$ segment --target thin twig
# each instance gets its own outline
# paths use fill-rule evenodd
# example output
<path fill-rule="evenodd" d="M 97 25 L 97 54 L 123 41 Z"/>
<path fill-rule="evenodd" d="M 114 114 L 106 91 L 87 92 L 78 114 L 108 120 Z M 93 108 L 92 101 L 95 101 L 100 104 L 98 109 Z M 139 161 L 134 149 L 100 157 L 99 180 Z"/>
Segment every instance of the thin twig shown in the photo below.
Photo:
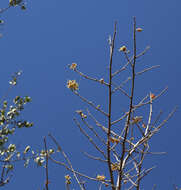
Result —
<path fill-rule="evenodd" d="M 161 127 L 171 118 L 176 111 L 177 109 L 177 107 L 175 107 L 169 114 L 166 119 L 163 120 L 162 123 L 151 132 L 150 133 L 149 135 L 148 133 L 148 138 L 151 138 L 154 134 L 158 132 Z"/>
<path fill-rule="evenodd" d="M 128 113 L 125 113 L 123 116 L 116 120 L 111 123 L 113 125 L 117 123 L 127 117 Z"/>
<path fill-rule="evenodd" d="M 110 55 L 109 72 L 109 87 L 108 104 L 108 124 L 107 141 L 107 153 L 108 165 L 110 177 L 112 186 L 112 190 L 115 190 L 114 185 L 114 181 L 113 172 L 111 168 L 111 157 L 110 144 L 111 128 L 111 124 L 112 108 L 111 110 L 112 106 L 112 69 L 113 57 L 115 41 L 116 33 L 117 28 L 116 30 L 117 23 L 115 22 L 114 28 L 113 39 L 111 40 L 110 49 Z"/>
<path fill-rule="evenodd" d="M 108 133 L 108 129 L 98 122 L 94 116 L 88 111 L 88 113 L 93 120 L 95 121 L 96 125 L 102 129 L 102 131 L 106 133 L 107 134 Z M 116 134 L 112 129 L 111 131 L 111 135 L 113 135 L 115 137 L 119 138 L 121 140 L 125 139 L 120 135 Z M 126 139 L 126 142 L 133 146 L 136 145 L 130 141 L 131 140 Z M 110 150 L 113 150 L 114 149 L 114 145 L 113 148 L 112 146 Z"/>
<path fill-rule="evenodd" d="M 154 101 L 162 95 L 168 90 L 168 87 L 165 87 L 157 96 L 156 95 L 152 101 Z M 139 104 L 135 105 L 134 104 L 134 109 L 138 108 L 144 105 L 150 104 L 150 100 L 146 102 L 140 102 Z"/>
<path fill-rule="evenodd" d="M 160 111 L 152 125 L 153 126 L 157 125 L 156 124 L 159 120 L 163 112 L 164 111 Z"/>
<path fill-rule="evenodd" d="M 133 61 L 133 56 L 122 68 L 116 71 L 112 74 L 113 77 L 120 73 L 121 72 L 126 69 L 126 68 L 130 63 L 131 62 Z M 141 53 L 136 56 L 136 58 L 138 58 L 145 54 L 150 48 L 148 45 Z"/>
<path fill-rule="evenodd" d="M 133 56 L 132 73 L 132 84 L 131 93 L 130 102 L 129 111 L 126 123 L 125 133 L 124 135 L 124 139 L 122 143 L 122 151 L 120 163 L 120 167 L 119 174 L 117 182 L 117 189 L 115 190 L 121 190 L 121 186 L 123 173 L 123 168 L 124 156 L 126 151 L 125 150 L 125 145 L 128 133 L 128 131 L 130 123 L 131 115 L 133 107 L 134 88 L 135 86 L 135 73 L 136 57 L 136 19 L 134 16 L 133 20 L 134 24 L 133 29 L 134 27 L 133 36 L 133 50 L 134 54 Z"/>
<path fill-rule="evenodd" d="M 49 136 L 53 141 L 57 147 L 60 152 L 61 152 L 63 156 L 66 160 L 74 176 L 74 177 L 79 185 L 80 189 L 83 190 L 84 190 L 84 189 L 81 184 L 76 174 L 75 170 L 74 170 L 72 165 L 69 159 L 63 150 L 60 146 L 59 144 L 54 137 L 50 134 L 49 135 Z"/>
<path fill-rule="evenodd" d="M 129 62 L 127 62 L 122 68 L 116 71 L 112 74 L 112 77 L 116 76 L 117 74 L 125 70 L 126 70 L 126 69 L 129 64 Z M 131 59 L 131 61 L 132 61 L 132 60 Z"/>
<path fill-rule="evenodd" d="M 148 123 L 146 127 L 144 135 L 146 136 L 150 127 L 152 115 L 152 103 L 151 92 L 150 95 L 150 111 L 148 121 Z"/>
<path fill-rule="evenodd" d="M 87 178 L 87 179 L 95 181 L 100 181 L 98 180 L 97 179 L 86 175 L 75 170 L 73 170 L 64 163 L 56 160 L 50 156 L 49 155 L 49 159 L 53 161 L 55 163 L 59 165 L 64 166 L 67 170 L 71 171 L 71 172 L 83 177 Z M 111 181 L 106 181 L 109 182 Z"/>
<path fill-rule="evenodd" d="M 136 76 L 140 75 L 155 68 L 159 68 L 161 66 L 159 65 L 155 65 L 151 67 L 150 67 L 136 73 Z"/>
<path fill-rule="evenodd" d="M 1 14 L 6 11 L 11 7 L 13 6 L 9 5 L 8 7 L 0 9 L 0 14 Z"/>
<path fill-rule="evenodd" d="M 128 53 L 126 51 L 124 52 L 126 59 L 131 66 L 133 66 L 131 62 L 133 61 L 133 58 L 130 59 L 128 56 Z"/>
<path fill-rule="evenodd" d="M 78 73 L 78 74 L 86 79 L 91 80 L 97 82 L 101 84 L 103 84 L 107 86 L 109 86 L 109 84 L 101 80 L 100 82 L 100 79 L 93 78 L 86 75 L 79 71 L 77 70 L 79 69 L 75 68 L 74 71 Z"/>
<path fill-rule="evenodd" d="M 150 48 L 150 46 L 147 46 L 141 53 L 136 56 L 138 58 L 145 54 Z"/>
<path fill-rule="evenodd" d="M 76 95 L 82 100 L 91 106 L 95 109 L 103 114 L 108 117 L 108 114 L 102 110 L 92 102 L 85 98 L 80 95 L 77 91 L 73 91 L 74 94 Z"/>
<path fill-rule="evenodd" d="M 130 150 L 124 159 L 122 165 L 122 170 L 124 169 L 125 165 L 125 164 L 128 159 L 138 146 L 146 142 L 148 142 L 148 141 L 154 134 L 158 132 L 161 127 L 172 117 L 175 112 L 177 108 L 177 107 L 173 109 L 173 110 L 161 124 L 153 130 L 149 132 L 146 136 L 143 137 L 139 140 L 137 142 L 134 147 Z"/>
<path fill-rule="evenodd" d="M 4 163 L 1 174 L 1 178 L 0 183 L 4 183 L 4 177 L 5 169 L 5 165 Z"/>
<path fill-rule="evenodd" d="M 48 153 L 46 141 L 46 137 L 44 137 L 44 144 L 46 156 L 46 166 L 45 164 L 46 178 L 45 184 L 46 190 L 50 189 L 49 188 L 48 186 L 49 184 L 48 168 L 48 155 L 49 157 Z"/>
<path fill-rule="evenodd" d="M 112 92 L 112 94 L 118 90 L 119 90 L 125 95 L 129 98 L 130 98 L 129 94 L 124 90 L 123 89 L 120 85 L 118 87 L 115 83 L 111 83 L 115 86 L 115 88 Z"/>
<path fill-rule="evenodd" d="M 124 81 L 118 86 L 116 86 L 116 87 L 113 91 L 114 94 L 116 91 L 121 89 L 125 95 L 129 97 L 129 95 L 127 95 L 127 93 L 122 89 L 125 84 L 129 81 L 132 80 L 132 77 L 128 76 L 130 77 L 126 77 L 128 78 Z M 150 67 L 136 73 L 135 76 L 141 75 L 142 74 L 155 68 L 161 67 L 159 66 L 161 65 L 157 65 Z"/>
<path fill-rule="evenodd" d="M 101 150 L 96 144 L 93 140 L 85 131 L 85 129 L 84 131 L 80 125 L 80 123 L 76 120 L 78 119 L 75 118 L 73 119 L 76 125 L 80 130 L 83 135 L 87 137 L 91 144 L 103 155 L 106 160 L 107 158 L 105 154 L 104 151 Z"/>
<path fill-rule="evenodd" d="M 99 157 L 96 157 L 91 155 L 86 152 L 83 152 L 86 156 L 94 160 L 96 160 L 107 163 L 107 160 L 104 160 Z"/>
<path fill-rule="evenodd" d="M 145 157 L 146 154 L 144 152 L 146 151 L 144 150 L 148 151 L 149 146 L 147 146 L 143 145 L 143 152 L 141 153 L 141 157 L 140 161 L 138 165 L 138 175 L 137 179 L 138 177 L 137 184 L 137 190 L 140 190 L 140 186 L 141 180 L 140 175 L 141 177 L 141 171 L 143 163 L 143 161 Z M 147 150 L 145 149 L 147 148 Z"/>
<path fill-rule="evenodd" d="M 105 146 L 106 144 L 106 143 L 104 139 L 98 135 L 98 134 L 91 125 L 87 124 L 89 123 L 84 120 L 86 119 L 81 118 L 83 122 L 92 132 Z"/>
<path fill-rule="evenodd" d="M 140 180 L 147 175 L 155 168 L 157 168 L 155 166 L 151 168 L 150 168 L 145 171 L 142 171 L 142 175 L 140 176 Z M 133 184 L 132 186 L 127 189 L 127 190 L 131 190 L 134 186 Z M 136 181 L 137 183 L 137 180 Z"/>

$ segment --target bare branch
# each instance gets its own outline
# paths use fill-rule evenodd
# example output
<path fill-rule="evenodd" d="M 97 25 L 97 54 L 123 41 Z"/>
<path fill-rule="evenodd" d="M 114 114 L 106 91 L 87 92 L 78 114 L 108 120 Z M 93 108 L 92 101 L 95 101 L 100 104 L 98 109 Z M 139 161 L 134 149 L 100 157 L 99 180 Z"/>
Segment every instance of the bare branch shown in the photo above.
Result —
<path fill-rule="evenodd" d="M 84 189 L 81 184 L 74 169 L 73 168 L 71 163 L 69 159 L 63 150 L 60 146 L 59 144 L 54 137 L 50 134 L 49 135 L 49 136 L 53 141 L 57 147 L 59 151 L 60 151 L 67 162 L 74 176 L 74 177 L 79 185 L 79 186 L 81 190 L 85 190 Z"/>
<path fill-rule="evenodd" d="M 107 163 L 107 160 L 104 160 L 99 157 L 96 157 L 91 155 L 86 152 L 83 152 L 86 156 L 94 160 L 96 160 Z"/>
<path fill-rule="evenodd" d="M 116 190 L 121 190 L 121 185 L 122 181 L 124 160 L 125 150 L 125 145 L 128 133 L 128 131 L 130 123 L 131 115 L 133 107 L 134 88 L 135 86 L 135 73 L 136 57 L 136 19 L 134 16 L 133 20 L 134 24 L 133 25 L 134 30 L 133 33 L 133 50 L 134 54 L 133 56 L 132 73 L 132 82 L 131 93 L 130 102 L 129 111 L 126 123 L 124 138 L 123 142 L 122 143 L 122 151 L 120 163 L 119 177 L 118 177 Z"/>
<path fill-rule="evenodd" d="M 105 146 L 106 144 L 106 143 L 104 139 L 98 135 L 98 134 L 91 125 L 88 124 L 85 120 L 86 119 L 81 118 L 83 122 L 92 132 Z"/>
<path fill-rule="evenodd" d="M 122 89 L 125 84 L 129 81 L 133 79 L 132 78 L 130 75 L 128 78 L 127 76 L 127 79 L 121 83 L 121 84 L 116 86 L 116 87 L 113 91 L 114 94 L 117 90 L 121 90 L 124 94 L 130 98 L 130 96 Z M 155 68 L 161 67 L 159 66 L 161 65 L 157 65 L 150 67 L 136 73 L 135 76 L 141 75 L 142 74 Z"/>
<path fill-rule="evenodd" d="M 107 144 L 107 153 L 108 165 L 110 177 L 112 186 L 112 190 L 115 190 L 114 183 L 113 170 L 112 172 L 111 165 L 111 157 L 110 144 L 111 128 L 111 123 L 112 107 L 112 76 L 113 78 L 112 73 L 112 69 L 113 57 L 115 42 L 116 32 L 117 28 L 116 30 L 117 23 L 115 21 L 114 30 L 113 38 L 110 45 L 110 54 L 109 71 L 109 86 L 108 103 L 108 124 L 107 141 L 108 139 Z"/>
<path fill-rule="evenodd" d="M 135 109 L 144 105 L 150 104 L 150 100 L 148 101 L 143 103 L 142 101 L 138 104 L 133 106 L 134 108 Z M 156 96 L 155 97 L 152 101 L 154 101 L 162 95 L 168 90 L 168 87 L 165 88 L 160 92 L 161 93 Z"/>
<path fill-rule="evenodd" d="M 75 91 L 72 92 L 79 97 L 80 97 L 81 101 L 82 100 L 91 106 L 95 109 L 103 114 L 108 117 L 108 114 L 104 112 L 104 111 L 99 108 L 101 107 L 96 106 L 94 103 L 83 97 L 77 92 Z"/>
<path fill-rule="evenodd" d="M 136 56 L 138 58 L 145 54 L 150 48 L 150 46 L 147 46 L 141 53 Z"/>
<path fill-rule="evenodd" d="M 125 95 L 129 98 L 130 98 L 129 94 L 124 90 L 123 89 L 121 86 L 117 86 L 115 83 L 111 83 L 115 86 L 115 88 L 112 92 L 112 94 L 118 90 L 119 90 Z"/>
<path fill-rule="evenodd" d="M 131 60 L 130 58 L 128 62 L 127 60 L 127 63 L 120 69 L 116 71 L 112 74 L 113 78 L 115 76 L 126 69 L 128 65 L 132 62 L 134 58 L 132 56 Z M 137 55 L 136 58 L 138 58 L 145 54 L 150 48 L 151 47 L 147 46 L 144 51 Z"/>
<path fill-rule="evenodd" d="M 76 124 L 80 130 L 82 132 L 80 133 L 84 133 L 82 134 L 87 137 L 87 138 L 94 147 L 103 155 L 106 160 L 107 158 L 105 154 L 104 151 L 101 150 L 96 144 L 93 140 L 85 131 L 86 130 L 81 129 L 83 128 L 81 127 L 79 122 L 74 118 L 75 119 L 73 119 Z"/>
<path fill-rule="evenodd" d="M 136 76 L 140 75 L 155 68 L 159 68 L 161 66 L 159 65 L 154 65 L 154 66 L 147 68 L 141 71 L 136 73 Z"/>
<path fill-rule="evenodd" d="M 91 177 L 79 172 L 74 170 L 66 165 L 65 163 L 58 161 L 54 159 L 50 156 L 49 158 L 55 163 L 59 165 L 66 167 L 65 168 L 73 173 L 75 173 L 75 174 L 86 178 L 90 180 L 97 181 L 99 181 L 95 178 Z M 109 182 L 108 180 L 107 182 Z"/>
<path fill-rule="evenodd" d="M 109 86 L 109 84 L 102 80 L 90 77 L 77 70 L 77 68 L 75 68 L 74 71 L 76 72 L 81 76 L 86 79 L 91 80 L 97 82 L 101 84 L 103 84 L 107 86 Z"/>
<path fill-rule="evenodd" d="M 150 127 L 152 115 L 152 103 L 151 92 L 150 95 L 150 111 L 148 121 L 147 127 L 146 127 L 144 135 L 146 136 Z"/>

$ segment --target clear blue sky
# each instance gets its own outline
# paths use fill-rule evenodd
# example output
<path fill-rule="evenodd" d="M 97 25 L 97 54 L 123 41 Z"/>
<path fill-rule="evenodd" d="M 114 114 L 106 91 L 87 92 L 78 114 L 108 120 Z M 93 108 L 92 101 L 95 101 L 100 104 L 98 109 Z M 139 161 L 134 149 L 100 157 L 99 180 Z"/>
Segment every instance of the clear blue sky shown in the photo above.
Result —
<path fill-rule="evenodd" d="M 109 60 L 109 50 L 107 40 L 109 35 L 112 34 L 114 22 L 118 21 L 118 30 L 116 44 L 116 50 L 123 44 L 127 45 L 130 50 L 132 47 L 132 17 L 136 16 L 138 26 L 142 27 L 144 31 L 138 35 L 138 51 L 142 50 L 148 45 L 152 46 L 149 52 L 138 62 L 144 67 L 160 64 L 160 68 L 142 76 L 136 82 L 139 94 L 143 96 L 151 91 L 157 94 L 168 84 L 169 90 L 162 98 L 157 101 L 157 105 L 154 111 L 157 112 L 161 109 L 165 111 L 165 116 L 176 105 L 180 106 L 181 102 L 180 78 L 181 72 L 181 55 L 180 51 L 181 33 L 181 27 L 180 22 L 181 14 L 180 10 L 181 4 L 179 0 L 150 1 L 140 0 L 125 0 L 127 1 L 117 0 L 112 1 L 104 0 L 75 0 L 54 0 L 50 1 L 27 1 L 27 11 L 21 11 L 19 7 L 9 10 L 0 17 L 6 21 L 0 29 L 3 36 L 0 40 L 1 63 L 0 76 L 1 84 L 0 89 L 2 94 L 6 91 L 11 74 L 18 70 L 23 70 L 23 74 L 20 81 L 19 85 L 13 90 L 11 95 L 27 95 L 31 96 L 33 100 L 24 113 L 24 117 L 34 122 L 35 127 L 18 133 L 16 141 L 22 146 L 29 144 L 35 149 L 39 149 L 43 147 L 43 136 L 45 136 L 50 132 L 56 136 L 66 152 L 70 152 L 69 155 L 75 168 L 81 168 L 83 172 L 91 174 L 95 177 L 97 173 L 102 173 L 97 162 L 90 162 L 87 158 L 83 157 L 81 151 L 86 150 L 87 141 L 75 126 L 72 120 L 75 110 L 87 108 L 66 87 L 66 81 L 69 79 L 77 79 L 80 84 L 80 91 L 84 96 L 96 98 L 101 101 L 102 97 L 95 84 L 88 81 L 90 85 L 86 86 L 84 80 L 67 69 L 67 65 L 76 62 L 82 72 L 88 73 L 92 76 L 97 76 L 104 77 L 107 72 L 106 68 Z M 166 151 L 168 155 L 160 156 L 155 156 L 147 160 L 149 166 L 156 165 L 158 166 L 150 175 L 145 178 L 145 189 L 151 189 L 153 184 L 157 184 L 158 189 L 172 189 L 172 184 L 179 184 L 181 175 L 180 157 L 181 159 L 180 140 L 181 129 L 180 126 L 180 108 L 165 127 L 151 141 L 152 151 Z M 3 188 L 7 190 L 16 189 L 24 189 L 28 190 L 37 189 L 42 189 L 45 178 L 43 169 L 37 168 L 32 164 L 28 169 L 23 169 L 19 163 L 13 177 L 11 183 Z M 51 189 L 64 189 L 64 175 L 67 174 L 63 168 L 52 166 L 50 173 Z M 117 68 L 124 63 L 122 58 L 117 50 L 114 63 Z M 116 98 L 121 108 L 114 108 L 118 111 L 123 110 L 121 99 Z M 6 4 L 5 0 L 2 4 L 2 6 Z"/>

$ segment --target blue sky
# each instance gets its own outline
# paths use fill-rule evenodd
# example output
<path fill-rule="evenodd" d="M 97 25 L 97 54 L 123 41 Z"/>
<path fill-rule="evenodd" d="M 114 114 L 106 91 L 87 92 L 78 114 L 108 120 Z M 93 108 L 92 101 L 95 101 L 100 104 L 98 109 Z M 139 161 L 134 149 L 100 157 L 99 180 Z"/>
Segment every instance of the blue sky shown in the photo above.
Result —
<path fill-rule="evenodd" d="M 19 7 L 9 10 L 0 16 L 6 22 L 0 29 L 3 36 L 0 40 L 1 64 L 0 76 L 1 82 L 0 90 L 2 95 L 7 89 L 11 74 L 19 70 L 24 71 L 18 86 L 11 92 L 10 96 L 21 95 L 28 95 L 32 97 L 32 103 L 28 106 L 24 113 L 24 117 L 34 122 L 35 126 L 30 129 L 21 131 L 17 135 L 16 142 L 23 146 L 29 144 L 35 149 L 41 149 L 43 146 L 43 137 L 50 132 L 54 134 L 65 150 L 69 155 L 75 168 L 79 168 L 95 177 L 97 173 L 96 168 L 101 172 L 98 163 L 90 161 L 82 155 L 81 151 L 86 150 L 88 142 L 75 126 L 72 120 L 76 109 L 85 109 L 86 105 L 82 104 L 66 87 L 66 83 L 68 79 L 76 79 L 80 84 L 80 93 L 90 98 L 92 97 L 99 101 L 104 100 L 105 96 L 101 95 L 102 89 L 98 89 L 95 84 L 84 80 L 68 69 L 66 65 L 76 62 L 80 70 L 93 76 L 104 77 L 107 73 L 107 68 L 109 61 L 109 49 L 107 41 L 109 35 L 112 34 L 114 22 L 118 21 L 118 29 L 116 43 L 116 50 L 122 45 L 126 45 L 130 50 L 132 47 L 132 17 L 136 16 L 138 26 L 143 28 L 143 32 L 137 36 L 137 41 L 138 51 L 142 50 L 148 45 L 152 46 L 146 55 L 139 60 L 143 68 L 154 65 L 160 65 L 160 68 L 141 76 L 136 82 L 137 94 L 143 96 L 151 91 L 157 94 L 168 85 L 168 92 L 161 97 L 157 102 L 155 111 L 164 110 L 165 116 L 169 113 L 176 104 L 180 107 L 181 102 L 180 78 L 181 70 L 180 62 L 181 54 L 180 55 L 181 29 L 180 21 L 181 15 L 180 9 L 181 3 L 179 0 L 149 1 L 140 0 L 134 1 L 129 0 L 125 1 L 117 0 L 111 1 L 93 0 L 89 1 L 77 0 L 76 1 L 70 0 L 54 0 L 50 1 L 27 1 L 27 11 L 21 11 Z M 151 189 L 153 184 L 157 184 L 158 189 L 172 189 L 173 184 L 179 184 L 180 180 L 180 159 L 181 155 L 180 148 L 180 108 L 169 122 L 151 141 L 152 151 L 165 151 L 168 153 L 163 156 L 155 156 L 148 159 L 149 166 L 156 165 L 158 166 L 150 175 L 145 178 L 145 189 Z M 7 190 L 14 189 L 42 189 L 45 178 L 43 169 L 37 168 L 32 164 L 28 169 L 24 169 L 19 162 L 14 174 L 14 176 L 10 184 L 3 188 Z M 67 172 L 62 168 L 53 165 L 50 170 L 50 189 L 64 189 L 64 176 Z M 116 51 L 114 62 L 116 69 L 125 61 L 118 51 Z M 124 104 L 119 97 L 115 97 L 115 101 L 120 105 L 121 109 Z M 5 0 L 2 3 L 2 7 L 6 4 Z M 117 112 L 120 108 L 115 107 Z"/>

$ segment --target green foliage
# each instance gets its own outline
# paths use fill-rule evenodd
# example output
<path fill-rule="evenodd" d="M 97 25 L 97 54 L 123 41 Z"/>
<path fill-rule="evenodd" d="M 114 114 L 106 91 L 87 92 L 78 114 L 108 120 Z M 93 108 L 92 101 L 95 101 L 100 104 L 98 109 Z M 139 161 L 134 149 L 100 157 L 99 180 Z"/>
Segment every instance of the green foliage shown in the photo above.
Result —
<path fill-rule="evenodd" d="M 15 163 L 18 161 L 23 160 L 25 161 L 24 165 L 26 168 L 28 164 L 31 157 L 32 156 L 27 156 L 28 151 L 29 153 L 30 146 L 27 146 L 22 154 L 17 148 L 17 145 L 14 143 L 9 144 L 10 140 L 12 143 L 11 137 L 21 128 L 29 128 L 33 126 L 33 123 L 26 120 L 24 120 L 20 119 L 20 115 L 21 116 L 26 104 L 30 103 L 32 99 L 28 96 L 20 97 L 22 96 L 17 96 L 11 100 L 12 101 L 8 100 L 1 101 L 0 110 L 0 167 L 2 167 L 3 172 L 1 173 L 2 177 L 0 181 L 0 186 L 2 186 L 9 182 L 9 178 L 10 176 L 9 172 L 13 171 Z M 12 76 L 12 80 L 8 83 L 10 83 L 10 90 L 13 86 L 17 85 L 18 79 L 22 72 L 17 72 Z M 7 97 L 3 97 L 3 99 L 6 98 L 7 100 Z"/>

